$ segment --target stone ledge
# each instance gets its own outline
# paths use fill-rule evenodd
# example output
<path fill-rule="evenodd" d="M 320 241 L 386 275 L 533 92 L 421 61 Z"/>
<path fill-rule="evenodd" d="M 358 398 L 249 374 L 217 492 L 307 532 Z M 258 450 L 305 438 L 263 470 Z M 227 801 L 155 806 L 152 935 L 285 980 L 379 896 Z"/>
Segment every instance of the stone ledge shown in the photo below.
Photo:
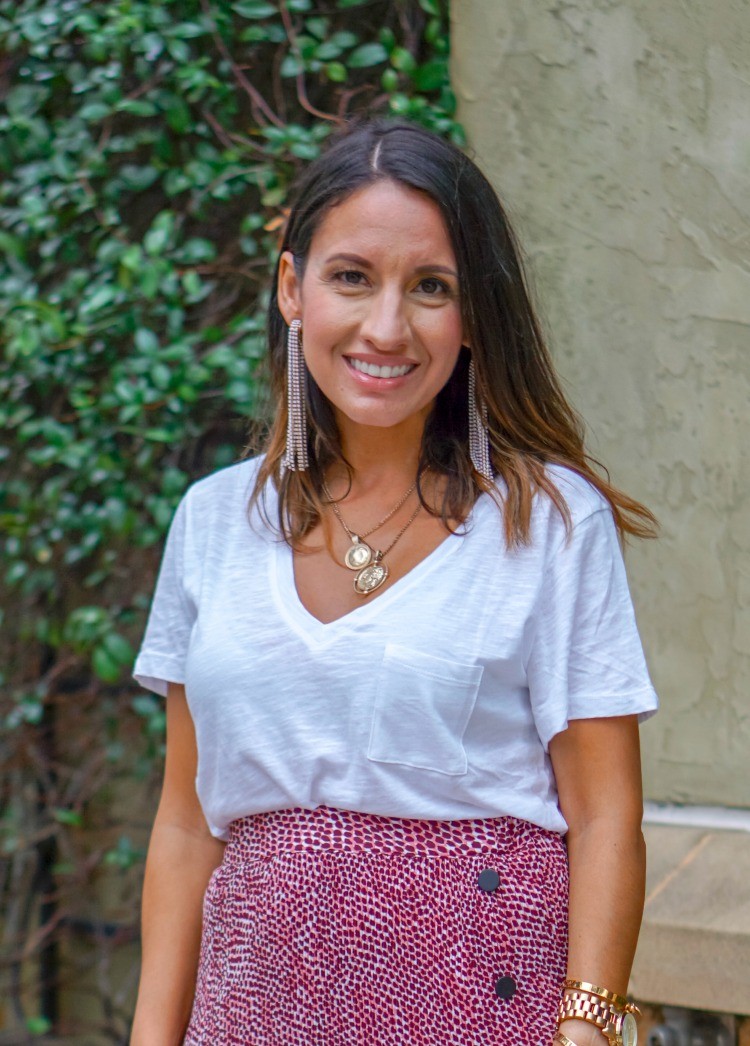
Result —
<path fill-rule="evenodd" d="M 741 1015 L 750 1014 L 750 832 L 651 824 L 643 826 L 649 855 L 644 919 L 630 987 L 633 996 L 646 1002 Z"/>

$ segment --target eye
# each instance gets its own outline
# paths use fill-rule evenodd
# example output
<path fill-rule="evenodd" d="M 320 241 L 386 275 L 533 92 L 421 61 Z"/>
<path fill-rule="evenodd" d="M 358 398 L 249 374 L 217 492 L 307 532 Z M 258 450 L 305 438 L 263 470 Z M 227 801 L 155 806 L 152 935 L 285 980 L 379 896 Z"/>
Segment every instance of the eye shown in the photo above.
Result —
<path fill-rule="evenodd" d="M 446 283 L 436 277 L 426 277 L 420 281 L 419 288 L 422 292 L 428 296 L 437 296 L 449 293 L 450 289 Z"/>
<path fill-rule="evenodd" d="M 333 273 L 332 279 L 348 287 L 357 287 L 362 285 L 366 280 L 365 274 L 357 270 L 341 270 Z"/>

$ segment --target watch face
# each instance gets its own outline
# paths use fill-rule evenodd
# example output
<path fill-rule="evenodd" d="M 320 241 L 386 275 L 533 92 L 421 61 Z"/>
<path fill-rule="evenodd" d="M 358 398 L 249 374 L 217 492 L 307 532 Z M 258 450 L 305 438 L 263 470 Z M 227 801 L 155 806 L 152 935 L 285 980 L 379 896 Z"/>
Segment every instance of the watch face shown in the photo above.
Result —
<path fill-rule="evenodd" d="M 623 1046 L 636 1046 L 637 1042 L 637 1024 L 635 1018 L 632 1013 L 627 1012 L 624 1016 L 621 1031 Z"/>

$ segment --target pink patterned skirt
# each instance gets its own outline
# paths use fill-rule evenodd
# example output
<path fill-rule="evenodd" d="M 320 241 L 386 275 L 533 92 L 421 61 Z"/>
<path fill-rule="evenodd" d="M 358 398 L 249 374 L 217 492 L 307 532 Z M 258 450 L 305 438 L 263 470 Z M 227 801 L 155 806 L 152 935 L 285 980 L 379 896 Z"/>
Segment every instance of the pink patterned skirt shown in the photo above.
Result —
<path fill-rule="evenodd" d="M 194 1007 L 184 1043 L 189 1046 L 517 1046 L 551 1046 L 567 953 L 568 868 L 565 846 L 560 836 L 515 818 L 443 821 L 399 819 L 321 807 L 258 814 L 234 822 L 222 864 L 213 874 L 205 894 L 202 941 Z"/>

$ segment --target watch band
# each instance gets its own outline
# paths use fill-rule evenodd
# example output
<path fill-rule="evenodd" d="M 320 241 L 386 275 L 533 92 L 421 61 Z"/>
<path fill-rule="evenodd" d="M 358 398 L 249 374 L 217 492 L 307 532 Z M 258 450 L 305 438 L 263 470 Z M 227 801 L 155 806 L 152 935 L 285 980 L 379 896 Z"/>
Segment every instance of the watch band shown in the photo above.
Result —
<path fill-rule="evenodd" d="M 559 1022 L 568 1019 L 577 1019 L 592 1023 L 606 1036 L 612 1046 L 621 1046 L 620 1026 L 624 1012 L 615 1010 L 609 1002 L 601 997 L 578 990 L 567 989 L 560 1003 L 559 1014 Z"/>
<path fill-rule="evenodd" d="M 558 1012 L 558 1024 L 568 1019 L 580 1020 L 594 1024 L 606 1038 L 610 1046 L 624 1046 L 624 1038 L 633 1045 L 637 1039 L 634 1029 L 634 1015 L 640 1015 L 640 1011 L 636 1005 L 623 996 L 589 982 L 568 978 L 563 983 L 563 989 Z M 576 1046 L 558 1027 L 555 1040 L 558 1046 Z"/>

